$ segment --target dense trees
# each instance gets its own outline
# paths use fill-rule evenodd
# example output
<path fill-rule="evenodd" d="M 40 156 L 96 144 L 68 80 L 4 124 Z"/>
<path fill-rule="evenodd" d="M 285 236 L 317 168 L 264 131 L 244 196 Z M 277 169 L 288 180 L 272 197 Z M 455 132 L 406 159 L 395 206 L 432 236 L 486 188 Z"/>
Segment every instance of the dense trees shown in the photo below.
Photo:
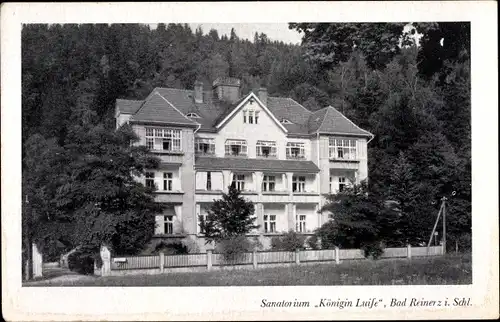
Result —
<path fill-rule="evenodd" d="M 449 240 L 459 239 L 461 234 L 470 232 L 471 215 L 470 122 L 470 25 L 466 23 L 414 23 L 415 30 L 422 33 L 421 45 L 417 47 L 403 31 L 403 24 L 332 24 L 300 23 L 289 26 L 305 33 L 303 44 L 306 50 L 306 58 L 316 65 L 323 66 L 330 77 L 330 93 L 344 113 L 359 125 L 376 135 L 369 147 L 370 192 L 386 199 L 398 202 L 402 217 L 398 225 L 411 243 L 419 243 L 428 238 L 442 196 L 449 197 L 454 190 L 457 194 L 449 200 L 450 209 L 449 226 Z"/>
<path fill-rule="evenodd" d="M 200 28 L 194 31 L 186 24 L 160 24 L 152 31 L 147 24 L 106 24 L 24 25 L 22 31 L 23 189 L 29 200 L 23 209 L 24 234 L 63 247 L 71 247 L 78 242 L 119 235 L 110 232 L 129 228 L 136 224 L 131 217 L 132 225 L 106 224 L 111 229 L 97 238 L 92 230 L 76 234 L 64 225 L 71 226 L 73 219 L 98 220 L 104 212 L 108 217 L 121 212 L 110 201 L 122 193 L 141 196 L 133 205 L 152 212 L 147 195 L 138 185 L 126 186 L 125 170 L 129 165 L 145 163 L 138 150 L 133 162 L 122 157 L 129 152 L 125 134 L 112 134 L 115 98 L 142 99 L 156 86 L 192 88 L 195 80 L 202 80 L 208 89 L 216 76 L 241 77 L 243 93 L 265 85 L 270 95 L 290 96 L 312 110 L 333 104 L 358 125 L 376 135 L 369 147 L 370 189 L 382 198 L 398 201 L 402 211 L 407 236 L 417 242 L 429 233 L 439 198 L 456 190 L 456 194 L 449 202 L 449 231 L 454 237 L 470 230 L 471 202 L 470 107 L 470 25 L 466 23 L 414 23 L 415 30 L 423 34 L 418 48 L 402 33 L 405 24 L 310 24 L 306 23 L 290 24 L 291 28 L 304 31 L 303 45 L 299 46 L 271 40 L 265 34 L 257 33 L 252 41 L 240 39 L 234 30 L 227 36 L 212 30 L 205 34 Z M 131 251 L 141 243 L 148 234 L 125 240 L 111 238 L 111 242 Z M 110 158 L 123 165 L 111 170 L 106 164 Z M 98 189 L 112 177 L 111 187 L 103 192 Z M 79 198 L 80 190 L 88 200 L 96 200 L 92 206 Z M 104 141 L 111 150 L 105 152 L 99 147 Z M 92 180 L 81 179 L 92 174 Z M 46 236 L 59 236 L 52 240 Z"/>

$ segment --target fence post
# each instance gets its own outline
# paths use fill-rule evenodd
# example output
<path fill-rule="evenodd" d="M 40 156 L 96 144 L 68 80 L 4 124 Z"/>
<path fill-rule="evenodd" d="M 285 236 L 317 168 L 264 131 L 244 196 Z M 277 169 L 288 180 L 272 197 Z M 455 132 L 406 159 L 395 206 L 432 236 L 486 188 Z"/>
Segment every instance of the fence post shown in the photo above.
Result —
<path fill-rule="evenodd" d="M 207 270 L 211 270 L 212 266 L 212 251 L 214 251 L 210 249 L 208 250 L 207 251 Z"/>
<path fill-rule="evenodd" d="M 164 272 L 164 268 L 165 254 L 162 252 L 159 253 L 160 261 L 160 273 L 163 273 Z"/>
<path fill-rule="evenodd" d="M 252 252 L 252 256 L 253 268 L 257 268 L 258 266 L 257 256 L 257 252 L 255 250 Z"/>
<path fill-rule="evenodd" d="M 407 258 L 410 259 L 411 259 L 412 255 L 411 257 L 411 245 L 409 244 L 407 244 Z"/>
<path fill-rule="evenodd" d="M 339 249 L 336 245 L 335 248 L 335 258 L 336 264 L 339 264 L 340 262 Z"/>
<path fill-rule="evenodd" d="M 100 254 L 102 261 L 102 266 L 101 268 L 102 276 L 107 276 L 111 275 L 111 255 L 109 249 L 106 247 L 108 246 L 102 246 L 101 245 Z"/>
<path fill-rule="evenodd" d="M 442 243 L 441 246 L 441 255 L 444 255 L 446 251 L 445 247 L 445 243 Z"/>
<path fill-rule="evenodd" d="M 299 253 L 300 255 L 299 251 L 300 253 L 299 249 L 296 249 L 295 252 L 295 262 L 298 266 L 300 263 L 300 258 Z"/>

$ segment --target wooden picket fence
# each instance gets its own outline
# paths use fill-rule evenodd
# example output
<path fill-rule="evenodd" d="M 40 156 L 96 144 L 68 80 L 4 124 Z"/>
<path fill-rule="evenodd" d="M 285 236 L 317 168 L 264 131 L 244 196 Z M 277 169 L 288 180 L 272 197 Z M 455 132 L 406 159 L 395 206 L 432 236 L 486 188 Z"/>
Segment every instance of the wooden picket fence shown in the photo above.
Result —
<path fill-rule="evenodd" d="M 356 260 L 365 259 L 364 252 L 360 249 L 337 249 L 315 250 L 298 250 L 294 252 L 286 251 L 262 251 L 250 253 L 245 253 L 236 259 L 227 261 L 222 254 L 214 253 L 210 250 L 206 253 L 187 254 L 179 255 L 166 255 L 162 253 L 158 255 L 116 257 L 110 258 L 110 271 L 154 269 L 158 269 L 162 272 L 175 268 L 186 268 L 205 267 L 209 270 L 215 267 L 244 265 L 256 267 L 265 264 L 282 264 L 316 262 L 334 262 L 339 263 L 343 260 Z M 386 248 L 380 258 L 406 258 L 428 256 L 436 256 L 444 254 L 442 246 L 424 247 L 414 247 L 409 246 L 401 248 Z"/>

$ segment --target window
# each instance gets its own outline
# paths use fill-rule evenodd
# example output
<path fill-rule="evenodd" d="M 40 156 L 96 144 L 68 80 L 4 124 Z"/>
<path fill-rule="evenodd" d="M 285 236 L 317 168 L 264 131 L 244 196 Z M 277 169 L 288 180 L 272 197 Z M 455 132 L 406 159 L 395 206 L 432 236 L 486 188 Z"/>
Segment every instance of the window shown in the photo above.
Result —
<path fill-rule="evenodd" d="M 277 152 L 276 143 L 275 141 L 257 141 L 256 148 L 256 153 L 258 157 L 275 157 L 277 156 Z"/>
<path fill-rule="evenodd" d="M 243 113 L 243 121 L 244 123 L 253 124 L 258 124 L 259 115 L 259 111 L 249 110 L 244 110 Z"/>
<path fill-rule="evenodd" d="M 205 213 L 198 213 L 198 231 L 200 234 L 204 234 L 205 233 L 201 226 L 202 223 L 206 222 L 207 218 L 207 214 Z"/>
<path fill-rule="evenodd" d="M 210 191 L 212 188 L 211 176 L 211 172 L 207 172 L 206 188 L 206 190 Z"/>
<path fill-rule="evenodd" d="M 149 188 L 156 189 L 154 180 L 155 178 L 155 173 L 153 172 L 146 172 L 145 175 L 145 186 Z"/>
<path fill-rule="evenodd" d="M 226 140 L 225 145 L 225 155 L 228 156 L 246 156 L 247 154 L 247 144 L 245 140 Z"/>
<path fill-rule="evenodd" d="M 235 176 L 234 174 L 232 185 L 234 187 L 238 190 L 242 191 L 244 190 L 245 180 L 245 175 L 240 174 L 236 174 Z"/>
<path fill-rule="evenodd" d="M 212 155 L 215 154 L 215 140 L 210 138 L 196 138 L 195 141 L 195 152 L 198 154 Z"/>
<path fill-rule="evenodd" d="M 163 175 L 163 190 L 166 191 L 172 191 L 173 189 L 173 173 L 169 172 L 164 172 Z"/>
<path fill-rule="evenodd" d="M 349 139 L 329 138 L 329 154 L 330 158 L 334 159 L 349 160 L 356 160 L 357 158 L 356 139 Z"/>
<path fill-rule="evenodd" d="M 292 188 L 293 192 L 304 192 L 305 190 L 305 176 L 293 176 L 292 179 Z"/>
<path fill-rule="evenodd" d="M 276 215 L 265 215 L 263 216 L 264 222 L 264 232 L 267 233 L 272 233 L 276 232 Z"/>
<path fill-rule="evenodd" d="M 146 144 L 148 148 L 153 150 L 174 151 L 181 151 L 181 130 L 172 129 L 154 128 L 146 128 Z"/>
<path fill-rule="evenodd" d="M 275 176 L 267 176 L 267 175 L 263 177 L 262 187 L 262 191 L 268 191 L 270 192 L 275 191 L 275 185 L 276 179 L 275 181 Z"/>
<path fill-rule="evenodd" d="M 304 143 L 292 142 L 288 142 L 287 145 L 286 149 L 286 153 L 287 159 L 304 159 L 305 157 L 305 150 Z"/>
<path fill-rule="evenodd" d="M 340 177 L 338 178 L 339 182 L 339 192 L 341 192 L 346 188 L 347 184 L 346 178 L 344 177 Z"/>
<path fill-rule="evenodd" d="M 306 215 L 297 215 L 296 218 L 296 231 L 298 232 L 302 232 L 302 233 L 306 232 Z"/>
<path fill-rule="evenodd" d="M 173 234 L 173 216 L 171 215 L 165 215 L 164 218 L 164 234 Z"/>

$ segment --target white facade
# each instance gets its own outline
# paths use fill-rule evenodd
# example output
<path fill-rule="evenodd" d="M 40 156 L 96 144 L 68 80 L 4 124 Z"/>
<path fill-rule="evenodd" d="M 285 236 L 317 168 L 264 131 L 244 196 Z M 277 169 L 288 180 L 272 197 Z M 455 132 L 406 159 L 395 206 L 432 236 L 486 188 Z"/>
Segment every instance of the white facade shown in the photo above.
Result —
<path fill-rule="evenodd" d="M 205 249 L 203 234 L 199 226 L 201 218 L 205 218 L 213 200 L 221 198 L 231 184 L 240 190 L 243 197 L 254 203 L 256 222 L 261 227 L 249 234 L 265 239 L 292 230 L 304 234 L 310 234 L 328 220 L 328 215 L 319 212 L 325 201 L 325 194 L 336 193 L 349 185 L 360 182 L 368 177 L 367 164 L 367 135 L 338 135 L 330 133 L 317 133 L 306 135 L 291 134 L 252 92 L 215 125 L 215 131 L 206 131 L 178 126 L 133 122 L 132 127 L 139 137 L 139 144 L 148 146 L 162 161 L 160 168 L 146 173 L 146 177 L 138 178 L 146 185 L 156 186 L 156 201 L 168 204 L 164 213 L 157 215 L 155 234 L 161 238 L 188 238 L 196 242 L 201 252 Z M 134 119 L 118 112 L 116 116 L 117 126 Z M 163 129 L 171 142 L 164 143 L 165 139 L 155 137 L 156 129 Z M 271 168 L 266 168 L 268 161 L 275 165 Z"/>

